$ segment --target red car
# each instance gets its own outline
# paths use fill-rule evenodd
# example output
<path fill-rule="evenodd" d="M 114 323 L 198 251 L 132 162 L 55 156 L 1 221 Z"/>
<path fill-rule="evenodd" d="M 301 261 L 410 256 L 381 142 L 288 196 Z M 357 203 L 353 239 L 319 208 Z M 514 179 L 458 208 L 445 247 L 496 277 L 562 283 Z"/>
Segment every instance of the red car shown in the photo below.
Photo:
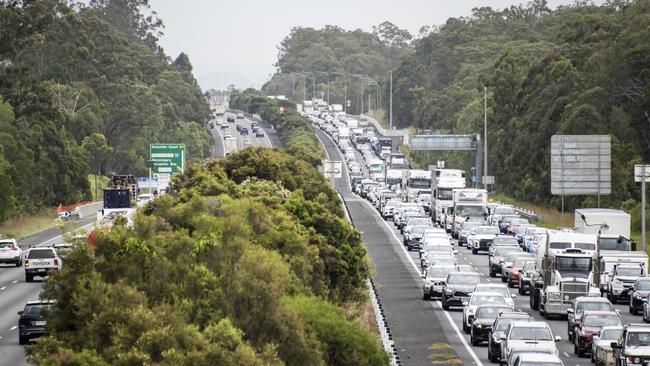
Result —
<path fill-rule="evenodd" d="M 574 353 L 580 357 L 585 357 L 586 352 L 591 352 L 593 336 L 598 334 L 601 328 L 605 326 L 622 326 L 623 324 L 620 314 L 614 311 L 584 311 L 581 317 L 576 322 L 574 342 Z"/>
<path fill-rule="evenodd" d="M 533 261 L 533 256 L 523 256 L 521 257 L 517 257 L 513 262 L 512 266 L 506 269 L 506 276 L 508 287 L 512 288 L 519 285 L 520 281 L 521 271 L 526 263 Z"/>

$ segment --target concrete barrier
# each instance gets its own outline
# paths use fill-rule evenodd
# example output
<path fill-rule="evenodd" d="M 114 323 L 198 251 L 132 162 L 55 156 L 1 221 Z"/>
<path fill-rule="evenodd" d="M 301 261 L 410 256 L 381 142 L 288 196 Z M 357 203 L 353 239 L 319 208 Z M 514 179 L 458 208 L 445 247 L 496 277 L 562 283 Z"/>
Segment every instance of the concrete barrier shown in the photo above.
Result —
<path fill-rule="evenodd" d="M 79 218 L 82 219 L 89 216 L 96 216 L 96 213 L 103 208 L 103 201 L 98 201 L 100 202 L 95 202 L 80 206 L 79 207 Z"/>

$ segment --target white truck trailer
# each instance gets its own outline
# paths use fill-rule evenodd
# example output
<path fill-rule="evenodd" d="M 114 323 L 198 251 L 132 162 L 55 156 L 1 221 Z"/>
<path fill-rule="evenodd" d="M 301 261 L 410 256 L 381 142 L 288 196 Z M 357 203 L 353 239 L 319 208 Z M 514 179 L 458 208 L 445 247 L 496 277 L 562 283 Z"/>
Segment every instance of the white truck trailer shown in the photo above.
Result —
<path fill-rule="evenodd" d="M 440 224 L 443 210 L 453 205 L 453 189 L 466 188 L 466 182 L 465 173 L 463 170 L 453 169 L 435 169 L 433 172 L 433 176 L 431 189 L 432 193 L 431 211 L 433 221 Z"/>
<path fill-rule="evenodd" d="M 486 189 L 472 189 L 466 188 L 464 189 L 452 189 L 453 201 L 451 211 L 453 218 L 451 228 L 452 236 L 456 238 L 458 237 L 458 233 L 463 223 L 467 221 L 480 221 L 484 222 L 487 218 L 487 212 L 488 194 Z M 451 218 L 447 217 L 447 221 Z"/>
<path fill-rule="evenodd" d="M 429 191 L 431 187 L 432 172 L 425 170 L 409 170 L 408 173 L 406 184 L 407 197 L 409 202 L 414 202 L 418 195 L 418 192 L 423 191 Z"/>

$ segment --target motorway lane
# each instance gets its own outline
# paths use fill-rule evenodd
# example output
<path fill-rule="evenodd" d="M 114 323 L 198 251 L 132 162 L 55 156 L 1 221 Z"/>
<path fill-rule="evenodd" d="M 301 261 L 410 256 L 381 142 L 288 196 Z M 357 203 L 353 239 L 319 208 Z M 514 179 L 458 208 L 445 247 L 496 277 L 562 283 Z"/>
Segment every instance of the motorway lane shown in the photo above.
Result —
<path fill-rule="evenodd" d="M 0 270 L 0 366 L 29 365 L 25 360 L 24 347 L 18 344 L 18 334 L 17 325 L 18 317 L 17 312 L 23 309 L 26 302 L 32 300 L 38 300 L 44 280 L 39 278 L 30 283 L 25 283 L 24 267 L 18 267 L 3 265 Z M 62 240 L 60 228 L 53 228 L 33 235 L 19 241 L 19 245 L 24 251 L 31 246 L 48 245 Z M 77 227 L 87 229 L 92 226 L 97 217 L 91 216 L 75 223 Z"/>
<path fill-rule="evenodd" d="M 431 313 L 428 318 L 435 317 L 464 364 L 470 364 L 465 360 L 472 359 L 472 352 L 479 358 L 470 362 L 476 364 L 491 364 L 487 358 L 487 345 L 473 347 L 469 346 L 469 336 L 456 331 L 462 328 L 462 309 L 443 312 L 439 301 L 425 301 L 421 299 L 421 278 L 414 274 L 419 273 L 419 257 L 417 252 L 408 252 L 402 244 L 402 237 L 392 222 L 383 222 L 377 211 L 366 201 L 349 192 L 346 176 L 336 181 L 336 187 L 342 195 L 350 211 L 355 212 L 355 206 L 365 206 L 365 212 L 357 213 L 369 217 L 354 221 L 355 225 L 359 228 L 358 222 L 373 221 L 377 224 L 372 232 L 373 237 L 368 241 L 364 232 L 364 237 L 376 269 L 376 277 L 399 276 L 395 272 L 396 262 L 407 266 L 406 272 L 411 272 L 411 278 L 418 283 L 414 288 L 406 278 L 399 278 L 395 282 L 401 282 L 401 286 L 379 288 L 378 292 L 384 306 L 389 326 L 393 329 L 397 348 L 404 350 L 421 347 L 415 338 L 421 333 L 421 325 L 415 324 L 409 329 L 401 329 L 400 324 L 410 323 L 408 319 L 419 316 L 415 314 L 399 314 L 403 310 L 415 312 L 421 311 Z M 589 358 L 578 358 L 573 352 L 573 346 L 567 337 L 567 322 L 564 318 L 547 320 L 529 307 L 529 297 L 518 295 L 516 288 L 510 290 L 516 294 L 515 305 L 517 309 L 530 313 L 538 320 L 548 322 L 554 334 L 562 337 L 562 341 L 558 343 L 558 350 L 565 365 L 590 365 Z M 483 277 L 485 283 L 502 283 L 500 278 L 489 278 L 487 253 L 473 254 L 464 247 L 459 247 L 459 263 L 472 265 Z M 337 148 L 329 137 L 320 131 L 316 132 L 332 158 L 344 160 Z M 436 306 L 419 309 L 415 306 L 385 302 L 384 297 L 400 297 L 407 301 L 433 304 Z M 388 263 L 377 263 L 377 251 L 372 247 L 384 243 L 384 251 L 395 253 L 393 261 Z M 626 304 L 614 305 L 620 312 L 625 323 L 641 322 L 643 317 L 630 314 Z M 401 361 L 405 364 L 426 364 L 418 357 L 404 357 L 400 354 Z M 406 317 L 407 321 L 396 321 L 395 316 L 402 318 Z M 403 336 L 399 335 L 404 331 L 413 333 Z M 452 320 L 455 326 L 448 324 L 447 320 Z M 463 342 L 454 338 L 465 338 Z M 473 349 L 470 353 L 467 348 Z M 453 240 L 455 246 L 457 240 Z M 394 323 L 398 324 L 396 329 Z"/>
<path fill-rule="evenodd" d="M 466 341 L 447 319 L 447 316 L 436 303 L 422 301 L 420 273 L 412 265 L 408 256 L 402 251 L 400 243 L 396 241 L 389 228 L 368 202 L 358 197 L 351 192 L 346 170 L 344 168 L 343 177 L 334 181 L 335 186 L 344 199 L 354 225 L 363 235 L 363 239 L 375 269 L 374 280 L 378 296 L 386 317 L 387 322 L 394 341 L 398 357 L 403 365 L 429 365 L 433 362 L 445 362 L 444 354 L 448 352 L 444 347 L 450 346 L 455 350 L 462 364 L 467 365 L 477 364 L 478 357 L 465 345 Z M 316 133 L 331 160 L 344 160 L 340 152 L 331 139 L 318 129 Z"/>
<path fill-rule="evenodd" d="M 232 136 L 238 139 L 238 151 L 248 146 L 267 147 L 279 146 L 279 139 L 273 130 L 262 123 L 259 123 L 265 133 L 265 137 L 256 137 L 252 132 L 251 124 L 254 122 L 251 118 L 247 117 L 243 119 L 235 119 L 235 123 L 229 123 L 229 130 Z M 211 132 L 215 141 L 215 145 L 213 149 L 213 157 L 224 157 L 225 155 L 223 138 L 225 131 L 221 129 L 217 121 L 226 120 L 228 116 L 236 117 L 236 113 L 228 112 L 223 116 L 212 120 L 216 126 Z M 241 135 L 236 129 L 236 125 L 248 128 L 250 134 L 246 135 Z M 245 140 L 248 140 L 249 144 L 245 144 Z"/>

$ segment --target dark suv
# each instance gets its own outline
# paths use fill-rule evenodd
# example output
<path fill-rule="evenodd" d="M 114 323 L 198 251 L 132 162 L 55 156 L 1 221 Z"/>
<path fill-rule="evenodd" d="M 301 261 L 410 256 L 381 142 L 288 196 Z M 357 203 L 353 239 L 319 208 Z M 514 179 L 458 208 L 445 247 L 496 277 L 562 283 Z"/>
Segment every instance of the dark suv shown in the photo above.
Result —
<path fill-rule="evenodd" d="M 44 300 L 42 301 L 29 301 L 23 310 L 17 313 L 20 317 L 18 323 L 19 329 L 19 344 L 22 345 L 26 344 L 31 340 L 43 336 L 47 334 L 47 322 L 51 316 L 53 301 Z"/>

